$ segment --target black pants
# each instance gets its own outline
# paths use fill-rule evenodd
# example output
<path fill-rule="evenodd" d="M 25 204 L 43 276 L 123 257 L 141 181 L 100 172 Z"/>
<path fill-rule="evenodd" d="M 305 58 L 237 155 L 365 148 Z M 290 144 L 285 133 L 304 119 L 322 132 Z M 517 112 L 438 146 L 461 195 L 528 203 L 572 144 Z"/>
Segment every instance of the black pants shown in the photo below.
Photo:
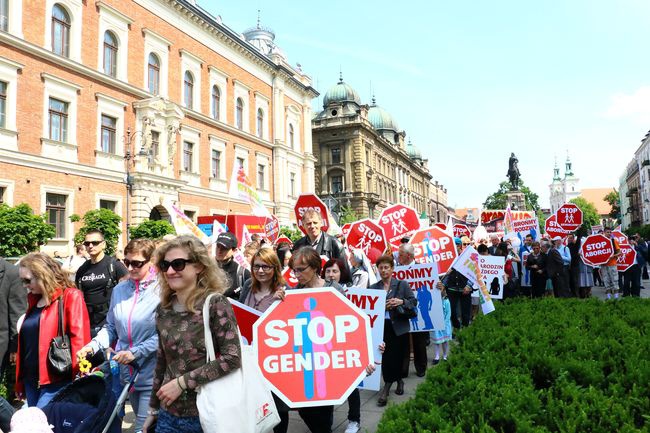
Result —
<path fill-rule="evenodd" d="M 546 289 L 546 282 L 547 278 L 545 274 L 537 274 L 535 270 L 531 270 L 531 297 L 536 298 L 540 298 L 544 296 Z M 532 273 L 535 272 L 535 274 Z"/>
<path fill-rule="evenodd" d="M 409 346 L 408 333 L 398 336 L 395 333 L 391 321 L 386 318 L 384 328 L 384 334 L 385 350 L 382 359 L 382 376 L 385 383 L 395 382 L 403 378 L 403 363 L 405 352 L 408 356 Z"/>
<path fill-rule="evenodd" d="M 641 274 L 641 269 L 638 264 L 635 264 L 623 273 L 623 296 L 633 296 L 638 297 L 640 296 Z"/>
<path fill-rule="evenodd" d="M 15 411 L 9 402 L 3 398 L 0 397 L 0 428 L 4 432 L 10 432 L 10 424 L 11 418 Z"/>
<path fill-rule="evenodd" d="M 274 427 L 273 432 L 276 433 L 287 433 L 289 421 L 289 407 L 278 397 L 273 393 L 272 394 L 273 398 L 280 417 L 280 423 Z"/>
<path fill-rule="evenodd" d="M 416 373 L 421 374 L 425 373 L 427 369 L 427 352 L 426 354 L 427 341 L 429 338 L 429 332 L 414 332 L 410 334 L 410 350 L 406 350 L 404 353 L 402 372 L 402 377 L 408 377 L 410 365 L 410 353 L 412 349 L 414 357 L 413 363 L 415 367 Z"/>
<path fill-rule="evenodd" d="M 580 292 L 580 288 L 579 284 L 580 280 L 580 271 L 579 264 L 574 264 L 576 265 L 571 265 L 569 272 L 569 278 L 571 293 L 573 297 L 579 297 Z"/>
<path fill-rule="evenodd" d="M 451 308 L 451 318 L 452 326 L 458 330 L 461 326 L 461 320 L 463 328 L 469 326 L 471 318 L 471 293 L 463 294 L 462 292 L 449 289 L 447 292 Z M 460 321 L 458 312 L 460 306 Z"/>
<path fill-rule="evenodd" d="M 594 286 L 602 286 L 604 285 L 601 277 L 599 268 L 594 268 L 593 270 Z"/>
<path fill-rule="evenodd" d="M 298 413 L 312 433 L 331 433 L 333 420 L 333 406 L 320 406 L 316 407 L 307 407 L 298 409 Z"/>
<path fill-rule="evenodd" d="M 569 285 L 569 266 L 564 266 L 562 270 L 558 274 L 552 278 L 554 290 L 555 297 L 564 298 L 569 298 L 571 293 Z"/>
<path fill-rule="evenodd" d="M 360 393 L 358 388 L 355 388 L 353 392 L 349 395 L 348 400 L 348 415 L 347 417 L 349 421 L 354 421 L 360 424 Z"/>

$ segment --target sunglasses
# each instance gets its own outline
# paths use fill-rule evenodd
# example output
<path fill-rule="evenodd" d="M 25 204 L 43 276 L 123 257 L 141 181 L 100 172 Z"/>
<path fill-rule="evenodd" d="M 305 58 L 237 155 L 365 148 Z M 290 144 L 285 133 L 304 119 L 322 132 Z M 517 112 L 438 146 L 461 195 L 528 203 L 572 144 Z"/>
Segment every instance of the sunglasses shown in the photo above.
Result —
<path fill-rule="evenodd" d="M 25 285 L 27 285 L 31 284 L 32 280 L 31 278 L 21 278 L 21 282 Z"/>
<path fill-rule="evenodd" d="M 84 241 L 83 244 L 84 246 L 88 247 L 92 245 L 93 246 L 97 246 L 103 242 L 105 241 L 101 240 L 98 240 L 100 241 Z"/>
<path fill-rule="evenodd" d="M 144 261 L 134 260 L 124 259 L 123 262 L 127 269 L 130 265 L 131 266 L 135 269 L 139 269 L 143 267 L 147 262 L 148 261 Z"/>
<path fill-rule="evenodd" d="M 469 246 L 472 244 L 468 243 L 463 243 L 462 246 Z"/>
<path fill-rule="evenodd" d="M 175 271 L 179 272 L 185 269 L 186 265 L 189 263 L 194 263 L 194 261 L 187 259 L 180 258 L 170 261 L 162 260 L 159 266 L 162 272 L 167 272 L 170 267 Z"/>
<path fill-rule="evenodd" d="M 260 265 L 256 264 L 252 266 L 252 268 L 254 271 L 258 271 L 263 270 L 261 271 L 267 272 L 273 269 L 273 267 L 269 265 Z"/>

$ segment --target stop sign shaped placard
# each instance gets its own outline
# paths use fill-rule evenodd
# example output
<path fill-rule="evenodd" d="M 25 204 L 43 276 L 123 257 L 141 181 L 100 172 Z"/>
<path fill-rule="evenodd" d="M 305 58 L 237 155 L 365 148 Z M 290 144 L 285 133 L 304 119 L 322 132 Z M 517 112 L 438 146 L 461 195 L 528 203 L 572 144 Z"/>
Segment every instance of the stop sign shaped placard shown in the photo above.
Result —
<path fill-rule="evenodd" d="M 556 220 L 560 227 L 568 232 L 572 232 L 578 229 L 582 224 L 583 214 L 580 208 L 576 205 L 572 203 L 565 203 L 557 210 L 556 215 Z"/>
<path fill-rule="evenodd" d="M 446 273 L 456 257 L 457 253 L 453 238 L 438 227 L 436 226 L 418 230 L 411 239 L 410 243 L 413 244 L 415 251 L 415 263 L 438 263 L 438 274 Z"/>
<path fill-rule="evenodd" d="M 417 213 L 414 209 L 402 204 L 396 204 L 383 210 L 378 220 L 378 224 L 383 228 L 388 239 L 388 243 L 395 247 L 399 247 L 401 239 L 406 237 L 410 239 L 415 232 L 420 228 L 420 221 Z"/>
<path fill-rule="evenodd" d="M 374 362 L 369 317 L 334 288 L 313 288 L 287 291 L 284 301 L 273 304 L 253 326 L 253 339 L 262 373 L 275 393 L 292 408 L 342 404 L 366 375 L 365 367 Z"/>
<path fill-rule="evenodd" d="M 627 244 L 620 244 L 620 254 L 617 258 L 617 272 L 624 272 L 636 263 L 636 251 L 631 245 Z"/>
<path fill-rule="evenodd" d="M 349 249 L 357 249 L 362 250 L 369 260 L 373 263 L 382 255 L 384 254 L 388 246 L 383 228 L 368 218 L 352 223 L 346 240 L 346 244 Z"/>
<path fill-rule="evenodd" d="M 305 234 L 307 234 L 302 224 L 302 217 L 305 211 L 312 209 L 316 210 L 321 216 L 323 222 L 321 229 L 323 232 L 327 232 L 329 225 L 328 213 L 325 204 L 314 194 L 301 194 L 297 200 L 294 209 L 297 222 L 299 229 Z"/>
<path fill-rule="evenodd" d="M 349 232 L 351 225 L 351 223 L 347 223 L 342 226 L 341 225 L 341 229 L 343 236 L 347 238 L 347 236 Z"/>
<path fill-rule="evenodd" d="M 615 238 L 619 245 L 629 244 L 629 240 L 627 236 L 628 235 L 626 235 L 620 231 L 616 230 L 612 231 L 612 237 Z"/>
<path fill-rule="evenodd" d="M 551 239 L 556 238 L 554 237 L 559 236 L 563 238 L 567 237 L 570 232 L 566 230 L 559 226 L 556 219 L 556 215 L 552 215 L 546 219 L 545 226 L 545 232 L 549 235 Z"/>
<path fill-rule="evenodd" d="M 453 233 L 455 237 L 462 237 L 464 236 L 471 237 L 471 232 L 469 228 L 464 224 L 454 224 L 453 229 Z"/>
<path fill-rule="evenodd" d="M 602 234 L 597 234 L 588 236 L 583 243 L 580 249 L 580 255 L 585 263 L 592 266 L 597 266 L 606 264 L 614 253 L 613 245 L 611 240 Z"/>

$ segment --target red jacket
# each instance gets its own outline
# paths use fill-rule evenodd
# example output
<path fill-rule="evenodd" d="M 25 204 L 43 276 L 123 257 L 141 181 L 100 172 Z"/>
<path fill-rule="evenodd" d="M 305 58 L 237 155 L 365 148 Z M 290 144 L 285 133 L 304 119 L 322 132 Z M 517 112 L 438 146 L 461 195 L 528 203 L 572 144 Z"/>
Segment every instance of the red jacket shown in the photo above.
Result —
<path fill-rule="evenodd" d="M 68 288 L 63 292 L 60 288 L 53 293 L 51 303 L 41 311 L 39 333 L 39 385 L 44 385 L 66 381 L 72 381 L 78 372 L 78 364 L 76 353 L 86 344 L 90 341 L 90 327 L 87 309 L 82 292 L 78 289 Z M 52 372 L 48 366 L 47 357 L 51 340 L 58 335 L 58 301 L 64 292 L 64 331 L 70 338 L 73 367 L 71 377 L 65 377 Z M 15 392 L 21 396 L 24 392 L 24 387 L 21 375 L 21 364 L 20 331 L 19 333 L 16 366 L 16 381 Z M 33 309 L 41 296 L 29 293 L 27 314 Z"/>

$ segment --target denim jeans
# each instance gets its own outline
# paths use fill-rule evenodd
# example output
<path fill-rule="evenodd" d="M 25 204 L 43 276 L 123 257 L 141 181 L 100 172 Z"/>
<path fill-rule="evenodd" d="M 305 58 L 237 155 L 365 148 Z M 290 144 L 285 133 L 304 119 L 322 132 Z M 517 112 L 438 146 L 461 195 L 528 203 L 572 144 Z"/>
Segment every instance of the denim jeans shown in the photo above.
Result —
<path fill-rule="evenodd" d="M 50 401 L 62 388 L 68 384 L 68 382 L 44 385 L 39 388 L 36 384 L 25 381 L 24 384 L 28 407 L 35 407 L 42 408 L 47 405 Z"/>
<path fill-rule="evenodd" d="M 136 417 L 133 429 L 136 433 L 141 430 L 145 420 L 147 416 L 147 412 L 149 407 L 149 403 L 151 395 L 152 390 L 147 390 L 141 391 L 133 390 L 129 395 L 129 401 Z"/>
<path fill-rule="evenodd" d="M 163 409 L 162 408 L 159 412 L 155 433 L 177 433 L 181 432 L 186 433 L 203 433 L 198 416 L 194 417 L 178 417 L 171 414 Z"/>

